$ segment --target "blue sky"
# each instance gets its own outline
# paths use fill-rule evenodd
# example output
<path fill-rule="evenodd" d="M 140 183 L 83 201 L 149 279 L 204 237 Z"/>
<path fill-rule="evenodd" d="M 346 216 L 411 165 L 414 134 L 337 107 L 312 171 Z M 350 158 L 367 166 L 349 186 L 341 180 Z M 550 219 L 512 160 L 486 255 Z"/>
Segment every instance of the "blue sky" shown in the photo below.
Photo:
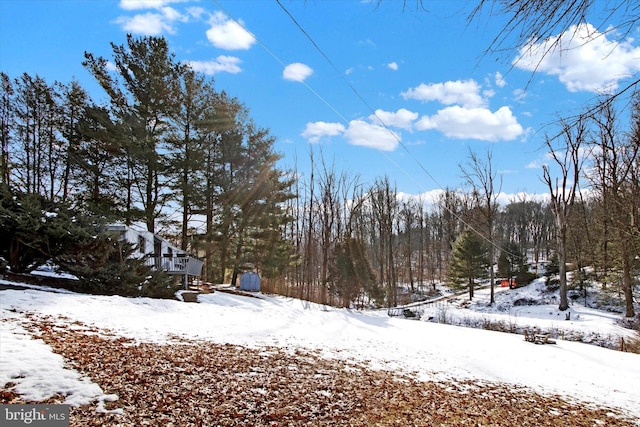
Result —
<path fill-rule="evenodd" d="M 125 44 L 126 34 L 165 36 L 178 60 L 188 62 L 197 70 L 214 76 L 217 87 L 244 102 L 255 122 L 277 138 L 277 150 L 284 156 L 281 166 L 307 172 L 310 151 L 340 172 L 345 171 L 367 184 L 386 175 L 402 194 L 431 194 L 442 187 L 459 188 L 464 182 L 459 165 L 467 163 L 470 149 L 484 159 L 491 149 L 493 166 L 501 178 L 505 199 L 521 192 L 540 194 L 548 192 L 541 180 L 541 165 L 548 161 L 544 143 L 545 132 L 552 133 L 555 128 L 547 126 L 561 115 L 573 114 L 600 92 L 623 86 L 627 77 L 640 71 L 640 44 L 632 38 L 638 34 L 603 33 L 595 21 L 576 29 L 574 36 L 558 34 L 567 50 L 541 58 L 545 40 L 499 54 L 482 55 L 504 24 L 505 17 L 484 15 L 469 24 L 467 16 L 475 2 L 449 1 L 426 1 L 427 11 L 396 0 L 377 2 L 346 0 L 268 1 L 190 0 L 0 0 L 0 69 L 15 78 L 24 72 L 67 83 L 76 78 L 98 103 L 107 98 L 81 64 L 85 50 L 111 59 L 110 42 Z"/>

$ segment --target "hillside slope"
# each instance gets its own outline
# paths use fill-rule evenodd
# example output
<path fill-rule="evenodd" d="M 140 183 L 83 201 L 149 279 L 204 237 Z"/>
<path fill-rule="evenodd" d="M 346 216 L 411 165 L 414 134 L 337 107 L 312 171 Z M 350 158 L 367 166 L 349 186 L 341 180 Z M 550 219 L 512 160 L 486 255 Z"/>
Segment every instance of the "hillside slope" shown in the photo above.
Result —
<path fill-rule="evenodd" d="M 10 391 L 19 394 L 21 399 L 42 400 L 63 390 L 66 401 L 76 405 L 114 400 L 113 392 L 91 375 L 81 373 L 82 363 L 77 353 L 85 340 L 88 349 L 94 340 L 108 340 L 94 345 L 103 348 L 117 342 L 119 348 L 149 346 L 149 353 L 187 343 L 214 347 L 228 345 L 231 358 L 239 345 L 254 355 L 276 355 L 274 360 L 302 354 L 321 363 L 338 362 L 337 372 L 366 369 L 366 373 L 388 371 L 409 380 L 412 387 L 441 384 L 468 384 L 459 388 L 489 393 L 497 383 L 514 393 L 507 400 L 535 393 L 549 397 L 558 394 L 569 404 L 556 403 L 557 407 L 585 408 L 585 403 L 613 408 L 635 419 L 640 419 L 640 395 L 636 392 L 640 379 L 640 355 L 619 352 L 584 344 L 562 341 L 555 345 L 534 345 L 523 340 L 522 336 L 425 322 L 417 322 L 387 317 L 386 311 L 358 312 L 321 306 L 298 300 L 262 295 L 260 299 L 217 293 L 200 296 L 200 305 L 175 301 L 96 296 L 28 289 L 0 291 L 1 329 L 0 384 L 11 384 Z M 601 322 L 609 327 L 612 320 L 603 316 Z M 64 350 L 65 340 L 76 350 Z M 115 401 L 111 406 L 128 412 Z M 270 363 L 268 358 L 261 363 L 268 369 Z M 63 359 L 58 354 L 68 352 Z"/>

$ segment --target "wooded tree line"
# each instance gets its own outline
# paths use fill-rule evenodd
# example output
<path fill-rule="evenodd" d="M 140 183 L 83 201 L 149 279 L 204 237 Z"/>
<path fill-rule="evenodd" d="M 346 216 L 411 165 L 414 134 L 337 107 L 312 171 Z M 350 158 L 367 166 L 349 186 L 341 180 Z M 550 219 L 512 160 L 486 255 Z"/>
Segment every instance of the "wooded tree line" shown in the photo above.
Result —
<path fill-rule="evenodd" d="M 215 88 L 213 80 L 175 61 L 164 38 L 129 38 L 126 45 L 113 45 L 112 61 L 86 53 L 85 65 L 109 96 L 108 105 L 97 105 L 77 82 L 50 84 L 38 76 L 23 75 L 13 79 L 2 72 L 0 119 L 2 130 L 1 184 L 15 194 L 36 194 L 48 201 L 70 204 L 110 221 L 143 221 L 149 231 L 161 233 L 182 248 L 205 259 L 205 281 L 225 282 L 247 269 L 257 269 L 266 280 L 267 290 L 333 305 L 394 305 L 402 301 L 402 289 L 425 293 L 438 280 L 469 287 L 471 297 L 477 279 L 487 277 L 493 282 L 491 264 L 497 264 L 501 278 L 524 272 L 527 261 L 549 260 L 553 254 L 576 267 L 595 266 L 601 282 L 623 294 L 628 315 L 633 315 L 633 285 L 638 273 L 640 194 L 639 182 L 640 104 L 631 105 L 631 123 L 621 123 L 612 102 L 580 122 L 582 127 L 567 125 L 547 141 L 557 168 L 546 168 L 543 177 L 550 190 L 550 203 L 522 198 L 501 206 L 497 202 L 501 187 L 489 152 L 485 160 L 470 151 L 468 162 L 460 166 L 466 181 L 459 189 L 444 189 L 435 204 L 416 198 L 402 198 L 389 177 L 380 177 L 372 183 L 361 183 L 359 177 L 339 170 L 311 151 L 311 171 L 305 174 L 278 169 L 273 135 L 253 122 L 242 102 Z"/>
<path fill-rule="evenodd" d="M 434 204 L 418 198 L 401 198 L 388 177 L 383 177 L 370 184 L 361 183 L 358 177 L 339 172 L 322 162 L 313 162 L 313 172 L 297 183 L 296 198 L 288 202 L 295 218 L 287 232 L 301 261 L 288 270 L 286 278 L 280 281 L 278 292 L 325 303 L 366 305 L 371 302 L 392 305 L 400 302 L 400 293 L 428 293 L 436 283 L 445 282 L 455 286 L 489 276 L 489 241 L 481 231 L 479 208 L 471 193 L 456 189 L 444 189 Z M 527 253 L 534 261 L 551 259 L 554 249 L 554 220 L 548 204 L 532 200 L 515 200 L 496 212 L 493 236 L 495 262 L 502 258 L 499 271 L 504 277 L 515 276 L 525 265 L 528 270 Z M 456 247 L 471 239 L 476 247 L 473 256 L 483 260 L 474 276 L 469 277 L 455 255 Z M 361 269 L 358 273 L 353 272 L 355 266 Z"/>
<path fill-rule="evenodd" d="M 112 61 L 86 53 L 84 64 L 109 96 L 108 105 L 97 105 L 77 82 L 48 84 L 42 77 L 25 74 L 13 80 L 2 73 L 2 164 L 2 182 L 16 192 L 40 195 L 47 200 L 78 205 L 111 221 L 142 221 L 150 232 L 165 232 L 183 249 L 205 254 L 208 261 L 205 275 L 209 280 L 223 281 L 225 271 L 239 272 L 243 264 L 253 263 L 269 276 L 278 273 L 282 242 L 280 227 L 288 218 L 281 205 L 290 195 L 288 177 L 274 166 L 279 157 L 273 150 L 274 137 L 252 121 L 247 110 L 238 100 L 215 88 L 213 80 L 195 72 L 176 61 L 164 38 L 129 38 L 126 45 L 113 45 Z"/>

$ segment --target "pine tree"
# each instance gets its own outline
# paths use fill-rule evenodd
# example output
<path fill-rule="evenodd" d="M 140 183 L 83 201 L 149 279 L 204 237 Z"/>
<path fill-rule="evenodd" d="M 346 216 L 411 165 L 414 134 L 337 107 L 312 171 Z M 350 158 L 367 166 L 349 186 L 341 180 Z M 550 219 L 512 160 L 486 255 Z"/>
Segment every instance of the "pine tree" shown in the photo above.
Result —
<path fill-rule="evenodd" d="M 372 287 L 376 280 L 375 275 L 371 267 L 367 258 L 365 246 L 363 242 L 352 237 L 346 237 L 344 240 L 336 245 L 334 259 L 330 269 L 330 290 L 341 298 L 342 307 L 348 308 L 351 302 L 356 300 L 359 294 L 367 289 Z"/>
<path fill-rule="evenodd" d="M 28 193 L 12 193 L 5 186 L 0 193 L 0 230 L 2 255 L 7 257 L 12 271 L 19 273 L 26 272 L 31 268 L 50 260 L 63 253 L 75 243 L 82 231 L 73 220 L 74 213 L 67 204 L 53 202 L 38 194 Z"/>
<path fill-rule="evenodd" d="M 180 246 L 182 250 L 188 250 L 189 236 L 189 223 L 196 201 L 204 196 L 203 186 L 205 159 L 202 154 L 205 150 L 204 146 L 211 132 L 215 134 L 215 128 L 209 129 L 203 125 L 211 116 L 208 110 L 215 109 L 216 102 L 218 97 L 214 89 L 212 80 L 208 80 L 190 70 L 185 70 L 182 76 L 180 106 L 173 117 L 172 129 L 168 139 L 168 163 L 169 187 L 182 209 Z"/>
<path fill-rule="evenodd" d="M 118 216 L 119 220 L 127 222 L 129 218 L 137 216 L 135 212 L 124 209 L 126 205 L 126 192 L 120 190 L 125 184 L 127 174 L 126 161 L 123 149 L 119 142 L 121 138 L 121 128 L 114 122 L 106 108 L 94 105 L 90 105 L 85 109 L 77 127 L 79 142 L 73 145 L 70 153 L 73 171 L 73 177 L 71 181 L 77 190 L 75 197 L 90 212 L 112 218 Z"/>
<path fill-rule="evenodd" d="M 4 185 L 8 186 L 10 183 L 10 152 L 9 148 L 13 129 L 15 125 L 15 121 L 14 88 L 8 75 L 4 72 L 0 72 L 0 185 Z"/>
<path fill-rule="evenodd" d="M 145 37 L 137 39 L 128 34 L 126 46 L 112 44 L 114 65 L 117 69 L 116 79 L 107 68 L 107 60 L 86 52 L 83 65 L 87 67 L 110 97 L 112 110 L 123 130 L 123 146 L 126 153 L 129 181 L 122 190 L 132 191 L 126 209 L 129 210 L 135 202 L 141 209 L 148 231 L 155 232 L 156 222 L 168 198 L 166 170 L 166 162 L 164 146 L 170 129 L 171 119 L 179 111 L 181 77 L 186 67 L 178 63 L 173 54 L 169 52 L 167 41 L 162 37 Z"/>
<path fill-rule="evenodd" d="M 466 281 L 469 292 L 469 298 L 473 300 L 474 292 L 474 288 L 476 279 L 487 277 L 489 262 L 487 252 L 487 248 L 483 240 L 474 230 L 467 228 L 456 240 L 453 246 L 453 249 L 449 273 L 449 278 L 454 286 L 458 284 L 462 281 Z"/>
<path fill-rule="evenodd" d="M 526 257 L 521 252 L 518 244 L 514 242 L 509 242 L 505 245 L 503 245 L 497 264 L 498 274 L 504 278 L 511 279 L 513 275 L 521 270 L 521 268 L 526 261 Z"/>
<path fill-rule="evenodd" d="M 79 279 L 74 291 L 105 295 L 140 296 L 159 298 L 173 298 L 176 291 L 181 288 L 180 284 L 171 280 L 169 276 L 161 270 L 153 270 L 151 266 L 146 265 L 144 259 L 133 257 L 134 247 L 130 243 L 120 240 L 118 234 L 111 232 L 100 226 L 85 224 L 87 230 L 92 230 L 94 234 L 90 239 L 79 239 L 73 247 L 56 257 L 55 262 L 65 271 L 74 275 Z"/>

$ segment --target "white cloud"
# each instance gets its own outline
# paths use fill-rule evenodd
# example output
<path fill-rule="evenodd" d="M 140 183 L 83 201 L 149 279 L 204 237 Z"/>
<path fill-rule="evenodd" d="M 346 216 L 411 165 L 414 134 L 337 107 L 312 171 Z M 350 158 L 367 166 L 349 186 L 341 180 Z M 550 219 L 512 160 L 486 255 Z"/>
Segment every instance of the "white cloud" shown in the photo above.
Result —
<path fill-rule="evenodd" d="M 461 139 L 468 138 L 489 141 L 512 140 L 523 134 L 524 130 L 512 113 L 509 107 L 504 106 L 493 112 L 486 108 L 468 108 L 457 106 L 453 106 L 442 109 L 432 116 L 423 116 L 415 126 L 420 130 L 437 129 L 448 137 Z"/>
<path fill-rule="evenodd" d="M 186 9 L 190 16 L 195 17 L 193 18 L 199 19 L 203 16 L 205 15 L 205 9 L 201 7 L 197 6 L 193 6 Z"/>
<path fill-rule="evenodd" d="M 407 130 L 411 130 L 413 126 L 413 122 L 418 118 L 418 113 L 412 112 L 406 109 L 402 108 L 394 112 L 389 112 L 378 109 L 374 112 L 376 113 L 369 116 L 369 121 L 370 119 L 373 123 L 382 121 L 381 125 L 391 126 Z"/>
<path fill-rule="evenodd" d="M 211 26 L 206 32 L 207 39 L 216 47 L 227 50 L 248 50 L 256 41 L 253 35 L 244 29 L 241 23 L 230 20 L 221 12 L 217 12 L 210 17 L 209 23 Z"/>
<path fill-rule="evenodd" d="M 340 123 L 329 123 L 321 121 L 316 122 L 311 122 L 307 124 L 304 130 L 301 135 L 302 136 L 312 143 L 318 143 L 322 137 L 327 137 L 336 136 L 341 134 L 345 131 L 345 127 Z"/>
<path fill-rule="evenodd" d="M 370 123 L 363 120 L 352 120 L 347 129 L 340 123 L 329 123 L 320 121 L 307 123 L 306 127 L 301 135 L 312 143 L 318 143 L 323 137 L 344 136 L 350 144 L 372 148 L 384 151 L 394 151 L 400 140 L 399 134 L 393 132 L 382 126 Z"/>
<path fill-rule="evenodd" d="M 384 127 L 361 120 L 354 120 L 349 123 L 348 129 L 343 133 L 350 144 L 355 145 L 368 147 L 385 151 L 394 151 L 400 140 L 400 136 L 396 133 L 391 131 Z"/>
<path fill-rule="evenodd" d="M 524 167 L 527 169 L 541 169 L 544 164 L 546 164 L 547 163 L 542 163 L 539 159 L 535 159 L 531 161 Z"/>
<path fill-rule="evenodd" d="M 496 72 L 494 77 L 496 86 L 500 87 L 501 88 L 505 86 L 506 86 L 506 81 L 503 76 L 500 72 Z"/>
<path fill-rule="evenodd" d="M 236 74 L 242 71 L 239 65 L 241 61 L 239 58 L 231 56 L 220 55 L 215 60 L 207 61 L 187 61 L 187 64 L 190 65 L 193 70 L 197 72 L 201 72 L 205 74 L 212 75 L 222 72 L 228 72 L 226 73 Z"/>
<path fill-rule="evenodd" d="M 443 83 L 421 84 L 418 86 L 401 93 L 403 99 L 415 99 L 423 102 L 432 101 L 437 101 L 446 105 L 459 104 L 465 107 L 477 107 L 486 105 L 486 101 L 480 94 L 480 85 L 472 79 L 462 81 L 448 81 Z"/>
<path fill-rule="evenodd" d="M 283 79 L 287 80 L 299 82 L 303 82 L 307 78 L 313 73 L 313 69 L 306 65 L 302 63 L 294 63 L 287 65 L 283 71 Z"/>
<path fill-rule="evenodd" d="M 527 95 L 526 91 L 518 88 L 519 89 L 515 89 L 512 93 L 514 98 L 517 102 L 522 102 L 525 98 Z"/>
<path fill-rule="evenodd" d="M 624 79 L 640 71 L 640 47 L 634 47 L 629 40 L 620 42 L 608 39 L 607 34 L 598 32 L 591 24 L 582 24 L 572 27 L 561 35 L 552 37 L 538 43 L 534 42 L 527 44 L 520 49 L 519 56 L 513 61 L 516 67 L 530 71 L 535 71 L 557 76 L 570 92 L 585 91 L 597 92 L 617 89 L 619 81 Z M 552 48 L 554 42 L 558 45 Z"/>
<path fill-rule="evenodd" d="M 159 12 L 149 12 L 132 16 L 122 16 L 117 18 L 115 22 L 120 25 L 124 31 L 147 36 L 156 36 L 166 32 L 173 34 L 175 30 L 173 23 L 177 21 L 185 22 L 189 19 L 171 7 L 161 7 L 156 7 Z M 161 2 L 153 2 L 156 4 Z"/>
<path fill-rule="evenodd" d="M 148 36 L 156 36 L 161 34 L 164 32 L 174 33 L 175 31 L 169 20 L 166 19 L 164 15 L 156 13 L 146 13 L 132 16 L 132 17 L 118 17 L 115 22 L 121 25 L 122 29 L 127 32 Z"/>
<path fill-rule="evenodd" d="M 445 190 L 441 189 L 434 189 L 416 195 L 408 193 L 401 192 L 397 192 L 396 196 L 397 200 L 402 201 L 411 201 L 416 202 L 421 204 L 429 210 L 433 207 L 437 205 L 441 198 L 444 193 L 445 195 Z"/>
<path fill-rule="evenodd" d="M 357 43 L 358 46 L 361 46 L 376 47 L 376 45 L 371 39 L 367 38 L 368 39 L 360 40 Z"/>
<path fill-rule="evenodd" d="M 120 0 L 119 7 L 126 10 L 154 9 L 161 9 L 166 5 L 172 3 L 183 1 L 184 0 Z"/>
<path fill-rule="evenodd" d="M 392 70 L 397 71 L 398 69 L 399 68 L 397 63 L 396 62 L 392 62 L 388 64 L 387 63 L 387 67 Z"/>
<path fill-rule="evenodd" d="M 437 206 L 440 202 L 442 197 L 445 193 L 445 190 L 441 189 L 434 189 L 417 195 L 400 192 L 397 193 L 397 199 L 400 201 L 412 201 L 423 204 L 428 210 Z M 521 191 L 514 193 L 509 193 L 501 192 L 496 195 L 498 204 L 502 206 L 505 206 L 514 201 L 526 200 L 529 201 L 535 201 L 543 203 L 549 201 L 549 193 L 532 193 Z M 458 191 L 457 194 L 464 197 L 464 193 Z"/>
<path fill-rule="evenodd" d="M 187 17 L 183 15 L 173 8 L 169 7 L 162 7 L 161 10 L 165 19 L 171 22 L 180 20 L 181 21 L 185 22 L 189 19 Z"/>
<path fill-rule="evenodd" d="M 485 99 L 487 99 L 492 97 L 495 95 L 495 91 L 492 89 L 486 89 L 482 91 L 482 94 Z"/>
<path fill-rule="evenodd" d="M 114 63 L 110 61 L 107 61 L 106 64 L 106 70 L 110 72 L 118 72 L 118 69 Z"/>

